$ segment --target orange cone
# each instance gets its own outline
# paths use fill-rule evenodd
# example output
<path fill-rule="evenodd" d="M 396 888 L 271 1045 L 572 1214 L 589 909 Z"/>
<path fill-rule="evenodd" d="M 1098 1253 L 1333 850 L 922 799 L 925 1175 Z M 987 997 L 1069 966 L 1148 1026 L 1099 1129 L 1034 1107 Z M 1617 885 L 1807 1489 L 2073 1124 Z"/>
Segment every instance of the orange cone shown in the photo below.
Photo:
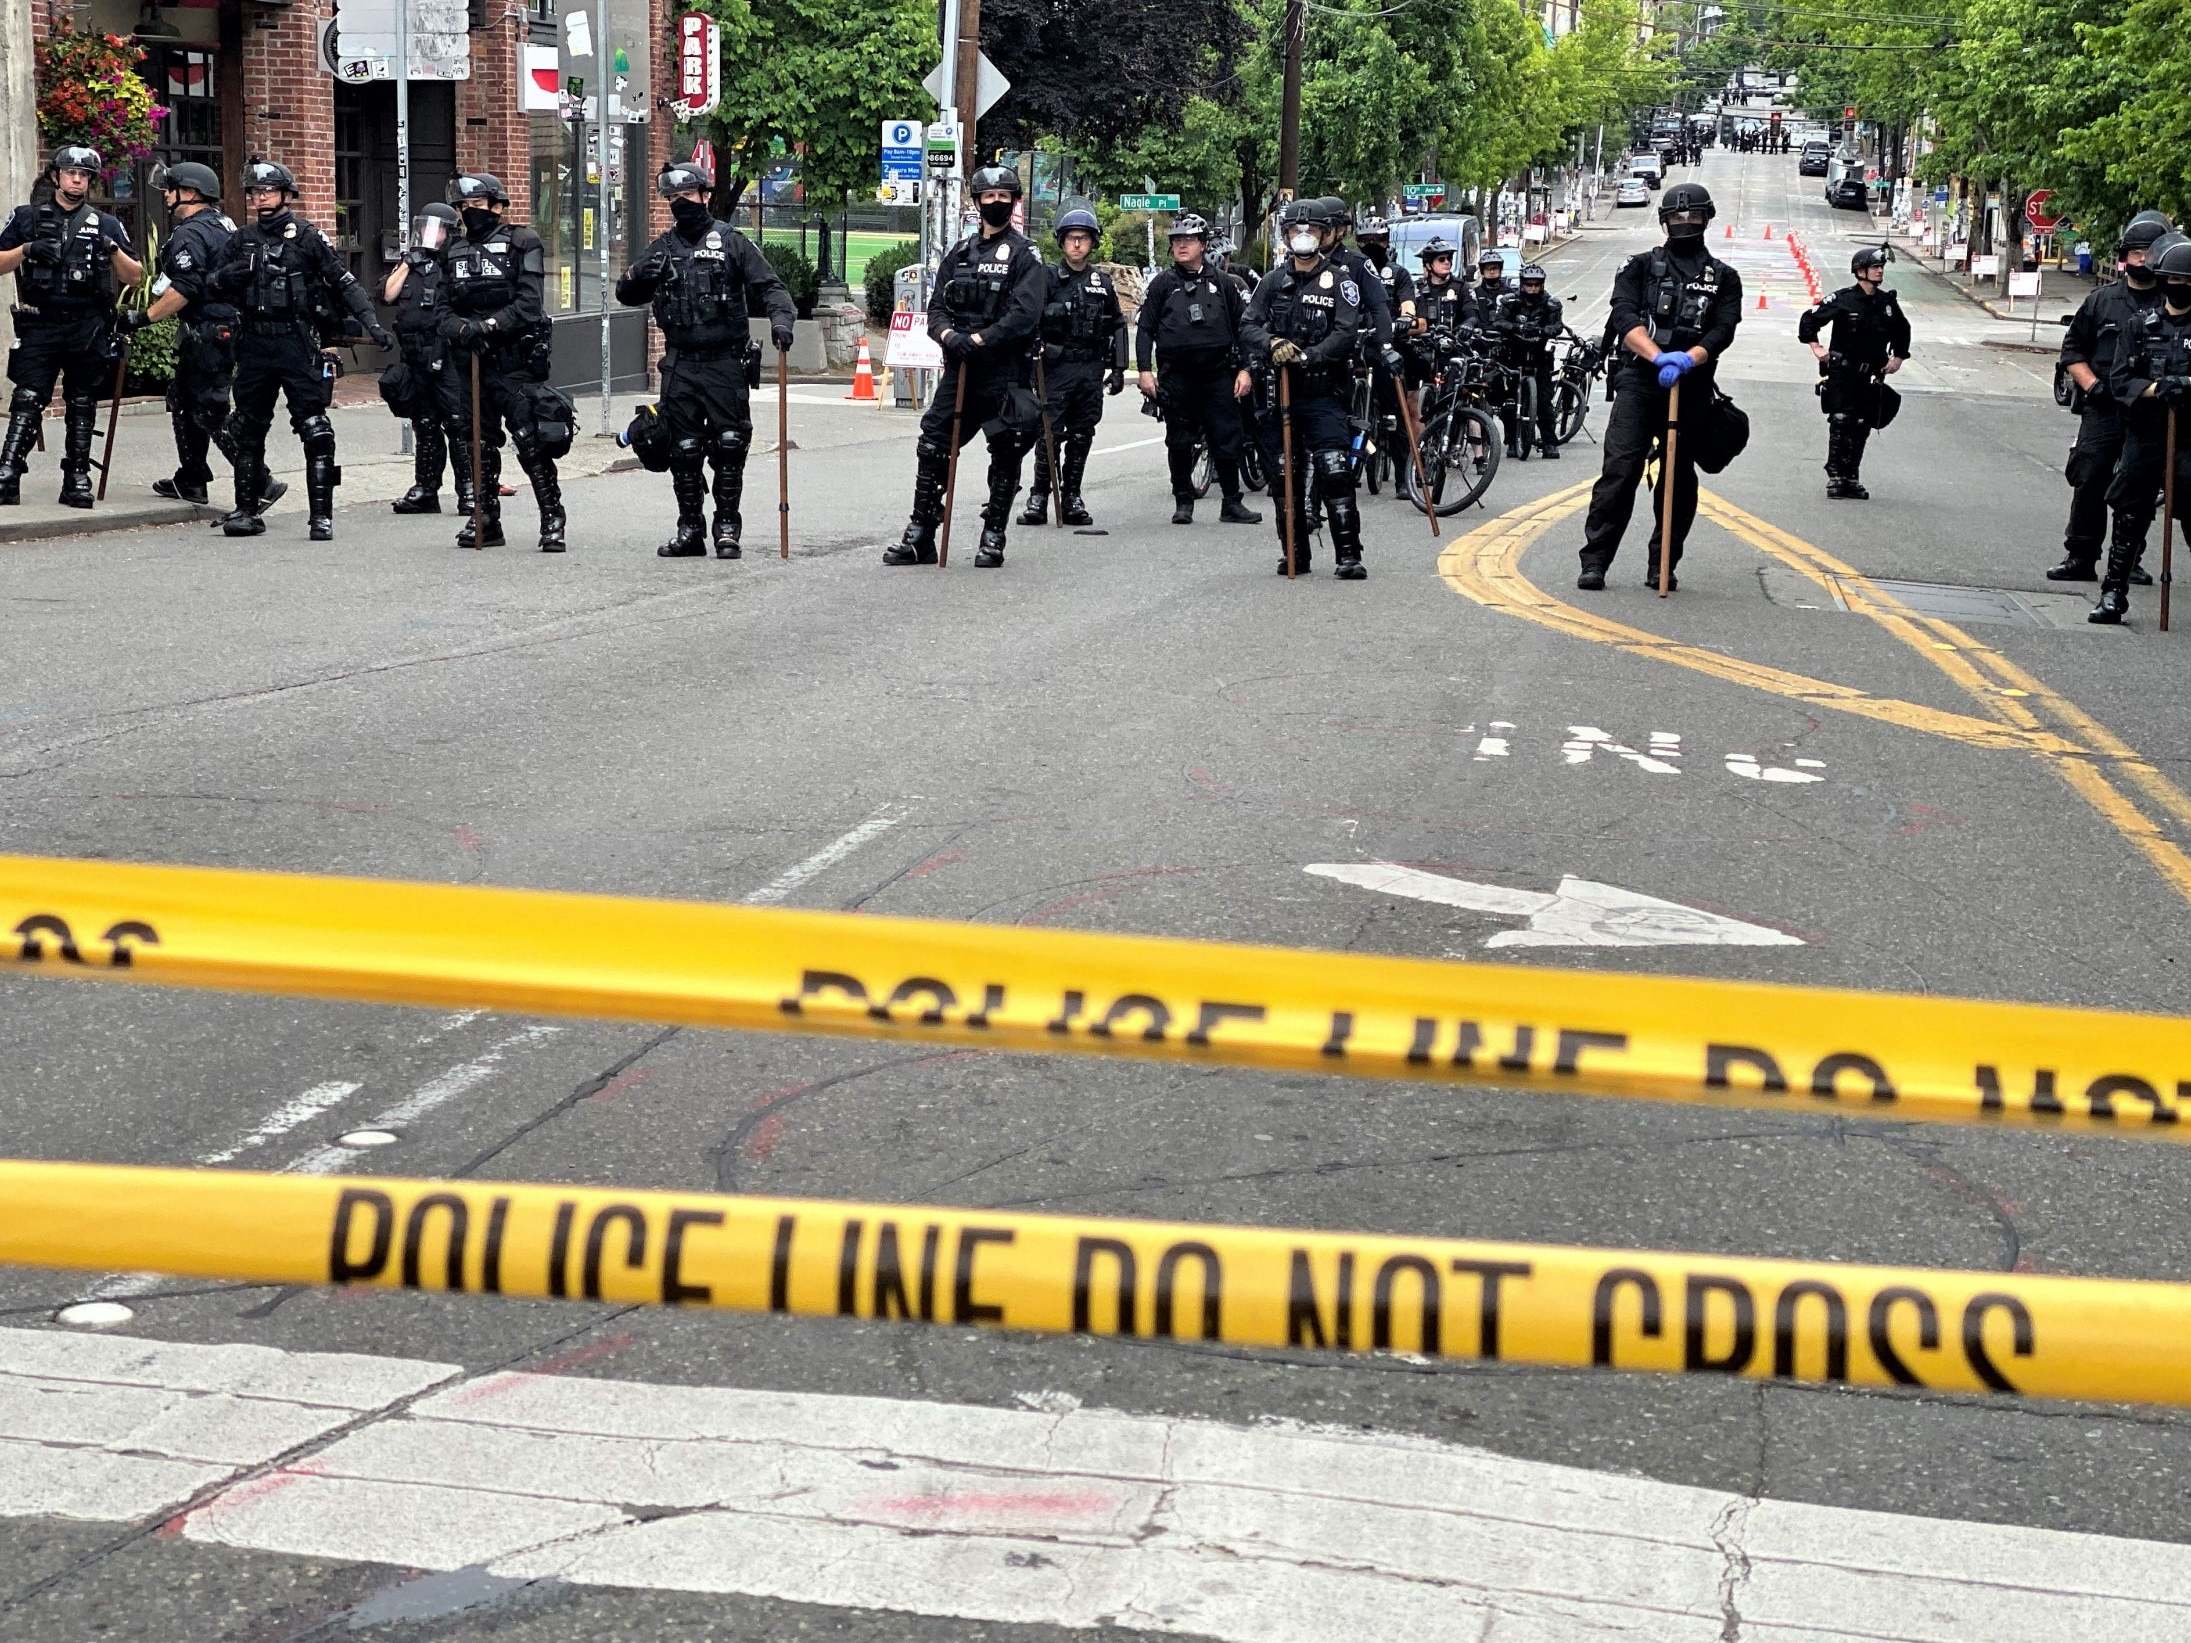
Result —
<path fill-rule="evenodd" d="M 1773 237 L 1772 227 L 1769 223 L 1765 225 L 1763 238 L 1767 241 L 1771 241 Z"/>
<path fill-rule="evenodd" d="M 1724 238 L 1730 241 L 1734 238 L 1733 229 L 1731 222 L 1725 228 Z"/>
<path fill-rule="evenodd" d="M 1764 292 L 1760 292 L 1757 301 L 1757 310 L 1762 312 L 1767 310 L 1767 296 Z"/>
<path fill-rule="evenodd" d="M 868 343 L 864 333 L 859 340 L 855 366 L 855 374 L 851 392 L 844 397 L 851 401 L 879 404 L 874 368 Z"/>

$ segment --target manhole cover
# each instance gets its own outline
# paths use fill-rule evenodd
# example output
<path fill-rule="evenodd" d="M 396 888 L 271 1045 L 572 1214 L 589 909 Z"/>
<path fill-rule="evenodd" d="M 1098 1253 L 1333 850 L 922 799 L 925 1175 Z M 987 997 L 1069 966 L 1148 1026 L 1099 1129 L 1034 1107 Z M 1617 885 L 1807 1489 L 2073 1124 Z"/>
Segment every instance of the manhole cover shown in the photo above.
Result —
<path fill-rule="evenodd" d="M 1769 564 L 1760 571 L 1762 589 L 1770 602 L 1791 608 L 1850 610 L 1847 586 L 1869 590 L 1921 616 L 1965 624 L 2088 630 L 2086 618 L 2094 603 L 2086 594 L 1967 586 L 1895 579 L 1826 576 L 1826 588 L 1785 566 Z"/>

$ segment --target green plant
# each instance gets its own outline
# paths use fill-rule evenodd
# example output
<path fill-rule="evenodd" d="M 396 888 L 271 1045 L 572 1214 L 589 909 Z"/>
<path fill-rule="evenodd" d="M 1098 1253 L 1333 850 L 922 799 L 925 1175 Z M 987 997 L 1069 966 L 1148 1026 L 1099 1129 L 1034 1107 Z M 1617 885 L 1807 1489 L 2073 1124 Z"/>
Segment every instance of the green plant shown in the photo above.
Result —
<path fill-rule="evenodd" d="M 812 318 L 819 289 L 818 273 L 812 261 L 794 245 L 783 241 L 770 240 L 761 245 L 763 254 L 794 300 L 800 318 Z"/>
<path fill-rule="evenodd" d="M 920 258 L 918 241 L 904 241 L 897 245 L 872 254 L 867 261 L 864 277 L 864 290 L 866 313 L 870 324 L 878 328 L 888 327 L 895 301 L 895 276 L 902 269 L 916 264 Z"/>
<path fill-rule="evenodd" d="M 179 321 L 172 316 L 139 330 L 129 339 L 128 374 L 146 387 L 163 387 L 173 380 L 176 373 Z"/>
<path fill-rule="evenodd" d="M 1140 267 L 1147 263 L 1149 256 L 1148 225 L 1154 220 L 1149 213 L 1121 212 L 1109 222 L 1103 242 L 1098 251 L 1098 260 Z M 1168 263 L 1165 234 L 1170 221 L 1166 218 L 1158 222 L 1157 245 L 1157 265 L 1160 269 Z"/>
<path fill-rule="evenodd" d="M 40 137 L 48 147 L 71 142 L 88 144 L 100 151 L 110 176 L 130 161 L 151 151 L 158 123 L 169 115 L 134 71 L 146 53 L 124 36 L 63 28 L 35 42 L 36 111 Z"/>

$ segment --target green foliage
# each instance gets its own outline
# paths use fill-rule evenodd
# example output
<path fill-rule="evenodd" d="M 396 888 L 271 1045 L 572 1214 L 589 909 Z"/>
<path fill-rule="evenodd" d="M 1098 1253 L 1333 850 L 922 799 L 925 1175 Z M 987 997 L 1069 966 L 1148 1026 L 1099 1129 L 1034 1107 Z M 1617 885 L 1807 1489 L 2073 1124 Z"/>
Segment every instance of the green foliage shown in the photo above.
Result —
<path fill-rule="evenodd" d="M 1099 211 L 1099 221 L 1104 221 L 1105 231 L 1096 254 L 1096 260 L 1141 267 L 1147 263 L 1149 252 L 1148 226 L 1153 221 L 1156 227 L 1157 265 L 1160 269 L 1168 263 L 1166 234 L 1170 218 L 1137 212 L 1114 212 L 1107 215 Z"/>
<path fill-rule="evenodd" d="M 176 372 L 179 320 L 169 317 L 139 330 L 129 339 L 128 374 L 139 383 L 148 387 L 163 387 L 174 378 Z"/>
<path fill-rule="evenodd" d="M 761 245 L 763 255 L 791 295 L 802 318 L 812 317 L 819 290 L 819 277 L 814 263 L 795 245 L 784 241 L 770 240 Z"/>
<path fill-rule="evenodd" d="M 895 275 L 904 268 L 914 265 L 919 259 L 919 242 L 909 240 L 871 255 L 866 265 L 864 279 L 866 313 L 870 324 L 878 328 L 887 327 L 895 305 Z"/>

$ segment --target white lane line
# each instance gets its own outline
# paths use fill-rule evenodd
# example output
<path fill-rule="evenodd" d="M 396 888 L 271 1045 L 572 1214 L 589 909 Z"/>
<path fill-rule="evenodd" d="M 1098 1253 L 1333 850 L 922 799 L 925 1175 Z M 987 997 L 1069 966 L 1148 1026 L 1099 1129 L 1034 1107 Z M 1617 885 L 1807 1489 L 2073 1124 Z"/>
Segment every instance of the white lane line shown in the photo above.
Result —
<path fill-rule="evenodd" d="M 360 1128 L 400 1132 L 435 1110 L 484 1083 L 493 1076 L 509 1053 L 544 1042 L 566 1030 L 558 1025 L 533 1024 L 505 1036 L 474 1057 L 448 1069 L 421 1084 L 405 1099 L 371 1117 Z M 330 1143 L 282 1167 L 280 1172 L 316 1175 L 337 1173 L 357 1161 L 357 1150 Z"/>
<path fill-rule="evenodd" d="M 2178 1545 L 1806 1505 L 1523 1460 L 1424 1439 L 1278 1423 L 1248 1427 L 1084 1409 L 1062 1393 L 1022 1396 L 1023 1409 L 518 1374 L 455 1381 L 448 1365 L 101 1338 L 105 1360 L 76 1361 L 82 1337 L 0 1329 L 0 1379 L 40 1398 L 30 1436 L 0 1426 L 0 1514 L 140 1522 L 174 1512 L 196 1490 L 228 1485 L 168 1527 L 200 1542 L 325 1559 L 619 1587 L 769 1597 L 842 1609 L 1069 1628 L 1125 1627 L 1248 1643 L 1566 1643 L 1615 1635 L 1629 1643 L 1894 1641 L 1898 1643 L 2154 1643 L 2191 1634 L 2191 1562 Z M 262 1470 L 288 1431 L 385 1412 L 298 1459 Z"/>
<path fill-rule="evenodd" d="M 472 1008 L 451 1013 L 414 1040 L 414 1045 L 422 1047 L 431 1044 L 486 1014 L 485 1008 Z"/>
<path fill-rule="evenodd" d="M 1092 450 L 1091 456 L 1113 454 L 1163 444 L 1165 435 L 1159 435 Z"/>
<path fill-rule="evenodd" d="M 355 1081 L 330 1081 L 312 1087 L 276 1109 L 256 1128 L 232 1146 L 201 1156 L 197 1163 L 206 1166 L 225 1165 L 245 1153 L 283 1136 L 328 1111 L 363 1086 Z"/>
<path fill-rule="evenodd" d="M 904 819 L 905 811 L 901 806 L 890 804 L 884 806 L 868 819 L 755 890 L 740 898 L 743 903 L 751 905 L 771 905 L 782 901 L 815 877 L 843 860 Z"/>

